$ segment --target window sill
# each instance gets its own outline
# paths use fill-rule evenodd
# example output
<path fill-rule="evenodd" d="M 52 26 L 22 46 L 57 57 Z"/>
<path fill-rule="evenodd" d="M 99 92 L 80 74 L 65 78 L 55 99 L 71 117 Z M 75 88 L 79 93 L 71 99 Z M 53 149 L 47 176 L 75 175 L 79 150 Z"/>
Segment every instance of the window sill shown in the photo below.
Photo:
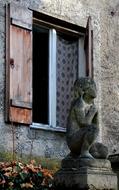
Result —
<path fill-rule="evenodd" d="M 35 129 L 42 129 L 43 130 L 57 132 L 66 133 L 66 129 L 65 128 L 57 127 L 53 127 L 49 125 L 36 123 L 32 123 L 30 126 L 30 128 Z"/>

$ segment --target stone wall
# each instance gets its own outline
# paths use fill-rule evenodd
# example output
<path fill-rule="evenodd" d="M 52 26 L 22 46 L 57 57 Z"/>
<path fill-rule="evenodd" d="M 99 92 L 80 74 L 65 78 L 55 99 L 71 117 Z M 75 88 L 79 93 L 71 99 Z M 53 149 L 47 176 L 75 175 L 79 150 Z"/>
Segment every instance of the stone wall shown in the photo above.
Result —
<path fill-rule="evenodd" d="M 119 71 L 119 56 L 118 52 L 119 48 L 119 37 L 118 33 L 119 29 L 119 2 L 117 1 L 108 1 L 103 12 L 103 14 L 101 14 L 101 62 L 101 69 L 100 67 L 101 73 L 100 77 L 101 81 L 101 105 L 102 125 L 103 129 L 102 139 L 104 143 L 108 146 L 111 153 L 118 153 L 119 151 L 119 126 L 118 128 L 119 122 Z"/>
<path fill-rule="evenodd" d="M 119 152 L 118 144 L 119 142 L 118 138 L 119 132 L 118 126 L 119 116 L 119 110 L 118 106 L 119 102 L 119 67 L 118 63 L 119 55 L 119 37 L 118 33 L 119 29 L 119 10 L 118 12 L 119 5 L 118 0 L 111 1 L 105 0 L 97 1 L 99 0 L 72 0 L 67 0 L 4 0 L 0 0 L 0 150 L 7 150 L 11 151 L 13 146 L 13 139 L 12 126 L 4 123 L 4 117 L 5 81 L 5 11 L 4 7 L 5 3 L 11 2 L 15 2 L 24 6 L 29 7 L 29 6 L 57 17 L 82 26 L 86 26 L 87 19 L 89 15 L 92 17 L 92 23 L 94 35 L 94 41 L 93 45 L 94 49 L 93 59 L 94 67 L 94 78 L 97 84 L 98 93 L 98 97 L 96 101 L 99 111 L 99 124 L 100 130 L 99 141 L 103 141 L 109 147 L 110 153 Z M 37 155 L 48 157 L 54 157 L 61 158 L 65 156 L 68 151 L 67 146 L 65 140 L 65 133 L 59 133 L 47 131 L 31 129 L 25 126 L 18 126 L 14 128 L 15 132 L 15 148 L 17 153 L 24 154 L 30 154 L 32 147 L 32 154 Z"/>

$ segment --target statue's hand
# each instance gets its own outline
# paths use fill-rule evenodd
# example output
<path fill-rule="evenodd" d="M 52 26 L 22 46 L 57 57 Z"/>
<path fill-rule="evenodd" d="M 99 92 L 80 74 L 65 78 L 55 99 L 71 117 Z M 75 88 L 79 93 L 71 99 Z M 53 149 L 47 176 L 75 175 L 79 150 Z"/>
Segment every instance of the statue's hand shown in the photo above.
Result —
<path fill-rule="evenodd" d="M 91 105 L 87 114 L 86 115 L 86 120 L 87 124 L 91 124 L 93 119 L 97 112 L 97 109 L 95 105 L 93 105 L 95 104 Z"/>
<path fill-rule="evenodd" d="M 90 114 L 94 114 L 94 116 L 97 112 L 97 109 L 95 105 L 94 104 L 92 105 L 91 106 L 89 110 Z"/>

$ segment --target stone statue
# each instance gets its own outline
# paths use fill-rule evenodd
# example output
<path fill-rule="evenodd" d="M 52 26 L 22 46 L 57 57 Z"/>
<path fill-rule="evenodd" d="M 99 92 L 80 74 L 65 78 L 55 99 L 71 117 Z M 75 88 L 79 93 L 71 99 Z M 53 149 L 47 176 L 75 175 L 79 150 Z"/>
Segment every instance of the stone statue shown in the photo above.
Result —
<path fill-rule="evenodd" d="M 70 190 L 74 189 L 77 190 L 82 189 L 86 190 L 91 189 L 117 189 L 117 175 L 112 172 L 111 165 L 110 161 L 105 158 L 107 158 L 108 150 L 106 146 L 99 142 L 94 142 L 97 136 L 99 131 L 98 124 L 98 112 L 96 107 L 94 103 L 94 99 L 96 98 L 96 86 L 94 81 L 90 78 L 80 78 L 75 81 L 74 87 L 74 94 L 75 96 L 71 106 L 68 118 L 67 127 L 67 143 L 71 152 L 62 160 L 61 165 L 61 169 L 56 172 L 54 176 L 54 189 L 57 190 L 61 189 Z"/>
<path fill-rule="evenodd" d="M 70 155 L 73 157 L 79 156 L 82 158 L 93 158 L 93 153 L 95 156 L 95 154 L 94 150 L 98 150 L 96 148 L 92 148 L 93 151 L 90 154 L 90 149 L 95 140 L 97 136 L 99 131 L 98 124 L 98 112 L 96 107 L 94 103 L 94 98 L 95 100 L 97 91 L 96 89 L 96 85 L 93 79 L 87 77 L 85 78 L 81 78 L 77 79 L 74 85 L 74 96 L 75 96 L 71 106 L 67 124 L 67 143 L 69 148 L 71 152 Z M 101 143 L 100 142 L 100 146 L 104 146 Z M 98 153 L 98 154 L 100 158 L 100 153 Z M 107 156 L 107 152 L 106 154 L 105 158 Z M 105 149 L 104 147 L 102 148 Z"/>

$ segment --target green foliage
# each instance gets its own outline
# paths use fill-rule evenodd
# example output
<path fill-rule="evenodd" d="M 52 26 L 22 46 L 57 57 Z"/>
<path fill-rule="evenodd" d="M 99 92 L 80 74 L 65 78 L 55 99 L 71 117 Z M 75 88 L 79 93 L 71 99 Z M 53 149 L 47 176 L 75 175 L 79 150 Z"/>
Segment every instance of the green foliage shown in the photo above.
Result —
<path fill-rule="evenodd" d="M 12 161 L 13 159 L 13 154 L 12 153 L 7 151 L 8 152 L 2 151 L 0 149 L 0 161 Z"/>
<path fill-rule="evenodd" d="M 57 159 L 50 159 L 42 157 L 36 156 L 32 156 L 32 160 L 35 160 L 35 163 L 30 164 L 31 156 L 27 155 L 22 155 L 22 157 L 17 154 L 16 156 L 14 153 L 14 157 L 16 161 L 15 163 L 13 160 L 13 154 L 10 152 L 6 152 L 1 150 L 0 153 L 0 190 L 52 190 L 52 185 L 53 175 L 60 167 L 60 165 L 61 161 Z"/>
<path fill-rule="evenodd" d="M 11 162 L 1 162 L 0 165 L 0 190 L 52 190 L 52 182 L 53 178 L 52 176 L 52 172 L 44 168 L 40 166 L 42 165 L 36 165 L 35 161 L 33 160 L 28 164 L 23 164 L 22 162 L 18 162 L 14 161 L 10 163 Z"/>

